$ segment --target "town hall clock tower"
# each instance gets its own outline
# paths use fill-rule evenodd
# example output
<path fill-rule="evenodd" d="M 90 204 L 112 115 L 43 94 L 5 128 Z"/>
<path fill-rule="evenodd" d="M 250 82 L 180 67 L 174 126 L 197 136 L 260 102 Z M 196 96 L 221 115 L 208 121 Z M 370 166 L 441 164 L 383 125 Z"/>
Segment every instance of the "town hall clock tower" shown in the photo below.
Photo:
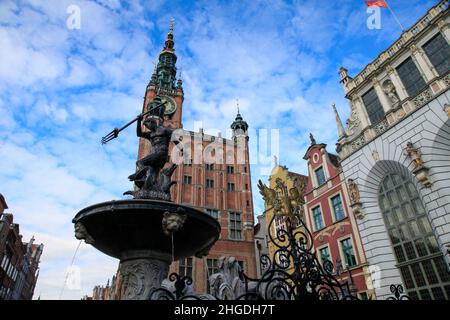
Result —
<path fill-rule="evenodd" d="M 171 189 L 171 200 L 176 203 L 191 206 L 212 216 L 219 221 L 221 228 L 221 237 L 209 251 L 195 257 L 190 257 L 171 263 L 171 271 L 175 271 L 184 276 L 193 277 L 196 292 L 207 292 L 209 288 L 208 277 L 218 271 L 218 262 L 221 256 L 234 256 L 246 273 L 252 277 L 256 276 L 256 264 L 253 225 L 253 207 L 247 133 L 248 125 L 239 113 L 231 126 L 233 133 L 232 139 L 206 134 L 202 131 L 194 132 L 184 129 L 182 122 L 182 110 L 184 95 L 181 78 L 177 78 L 177 56 L 174 51 L 173 21 L 151 78 L 146 88 L 142 112 L 145 112 L 165 101 L 164 126 L 174 129 L 185 137 L 176 147 L 182 148 L 183 160 L 180 164 L 172 157 L 171 162 L 177 162 L 178 166 L 171 177 L 176 183 Z M 148 140 L 140 138 L 139 143 L 138 160 L 149 154 L 151 146 Z M 214 149 L 216 161 L 208 163 L 204 162 L 205 154 L 212 154 Z M 169 147 L 169 156 L 176 145 L 172 142 Z M 195 156 L 198 151 L 200 155 L 199 159 Z M 188 150 L 193 150 L 190 155 Z"/>
<path fill-rule="evenodd" d="M 168 32 L 164 47 L 159 56 L 159 59 L 145 92 L 143 107 L 142 112 L 146 112 L 151 108 L 161 103 L 165 102 L 164 125 L 173 129 L 182 128 L 182 106 L 184 99 L 184 95 L 181 78 L 176 79 L 177 71 L 176 65 L 177 57 L 175 53 L 173 37 L 173 19 Z M 144 139 L 140 139 L 138 157 L 141 158 L 145 154 L 149 152 L 149 143 Z"/>

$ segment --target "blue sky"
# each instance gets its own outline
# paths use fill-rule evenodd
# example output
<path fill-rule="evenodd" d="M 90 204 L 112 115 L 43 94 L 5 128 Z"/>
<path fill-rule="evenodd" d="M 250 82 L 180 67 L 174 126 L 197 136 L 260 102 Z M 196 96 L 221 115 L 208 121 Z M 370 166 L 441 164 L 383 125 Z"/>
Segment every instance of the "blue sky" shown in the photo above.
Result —
<path fill-rule="evenodd" d="M 254 147 L 259 129 L 278 129 L 280 138 L 279 162 L 294 171 L 306 174 L 306 163 L 302 158 L 309 143 L 308 132 L 313 132 L 317 141 L 327 143 L 332 153 L 337 139 L 336 127 L 330 105 L 335 101 L 344 123 L 350 111 L 339 83 L 338 70 L 342 64 L 354 76 L 402 33 L 387 9 L 381 12 L 381 29 L 370 30 L 365 26 L 368 16 L 364 0 L 310 1 L 137 1 L 129 2 L 114 0 L 80 1 L 73 0 L 11 1 L 0 1 L 0 191 L 4 195 L 25 239 L 35 235 L 37 243 L 44 242 L 40 277 L 35 293 L 45 299 L 59 299 L 66 272 L 78 243 L 74 237 L 71 219 L 83 207 L 101 201 L 121 198 L 123 192 L 131 187 L 127 179 L 136 161 L 137 140 L 133 129 L 122 132 L 120 138 L 103 147 L 99 142 L 103 135 L 134 117 L 140 110 L 145 89 L 168 30 L 170 19 L 175 18 L 174 36 L 176 52 L 184 83 L 185 96 L 183 120 L 185 129 L 194 129 L 195 122 L 201 121 L 205 131 L 227 130 L 236 113 L 236 99 L 239 99 L 241 113 L 252 129 L 250 140 Z M 81 289 L 65 289 L 62 299 L 78 299 L 85 294 L 90 294 L 94 284 L 104 284 L 116 271 L 117 262 L 83 243 L 75 261 L 81 272 Z M 439 1 L 413 0 L 390 0 L 390 4 L 403 24 L 408 27 Z M 262 163 L 251 166 L 256 215 L 261 212 L 263 205 L 256 188 L 257 179 L 268 180 Z M 67 9 L 71 4 L 80 7 L 81 29 L 68 29 L 66 23 L 69 16 Z"/>

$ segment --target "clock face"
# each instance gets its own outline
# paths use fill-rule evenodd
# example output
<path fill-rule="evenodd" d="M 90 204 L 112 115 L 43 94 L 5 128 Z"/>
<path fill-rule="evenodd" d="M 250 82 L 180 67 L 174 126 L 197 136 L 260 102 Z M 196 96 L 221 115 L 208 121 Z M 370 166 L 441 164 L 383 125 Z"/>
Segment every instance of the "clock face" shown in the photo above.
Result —
<path fill-rule="evenodd" d="M 162 103 L 166 102 L 165 107 L 165 115 L 169 115 L 174 113 L 176 111 L 177 107 L 176 103 L 172 98 L 163 96 L 161 97 L 161 101 Z"/>

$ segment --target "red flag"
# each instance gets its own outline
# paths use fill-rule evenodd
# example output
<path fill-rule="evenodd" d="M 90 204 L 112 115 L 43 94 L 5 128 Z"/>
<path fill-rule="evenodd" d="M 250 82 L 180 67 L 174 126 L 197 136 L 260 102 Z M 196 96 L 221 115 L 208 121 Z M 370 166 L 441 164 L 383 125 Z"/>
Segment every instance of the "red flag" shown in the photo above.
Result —
<path fill-rule="evenodd" d="M 374 7 L 387 8 L 387 2 L 386 4 L 385 0 L 365 0 L 366 5 L 369 7 Z"/>

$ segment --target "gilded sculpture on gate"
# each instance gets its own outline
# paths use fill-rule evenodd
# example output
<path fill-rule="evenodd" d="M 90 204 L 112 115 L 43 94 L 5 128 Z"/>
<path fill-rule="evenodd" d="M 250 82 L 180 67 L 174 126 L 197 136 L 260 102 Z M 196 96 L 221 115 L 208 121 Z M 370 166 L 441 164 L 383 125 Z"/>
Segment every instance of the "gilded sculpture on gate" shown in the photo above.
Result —
<path fill-rule="evenodd" d="M 258 183 L 258 187 L 266 206 L 274 210 L 274 215 L 283 216 L 287 216 L 292 222 L 301 215 L 302 209 L 304 202 L 303 196 L 306 185 L 305 182 L 297 180 L 292 188 L 288 189 L 285 183 L 282 179 L 278 178 L 275 181 L 275 189 L 268 188 L 260 179 Z"/>

